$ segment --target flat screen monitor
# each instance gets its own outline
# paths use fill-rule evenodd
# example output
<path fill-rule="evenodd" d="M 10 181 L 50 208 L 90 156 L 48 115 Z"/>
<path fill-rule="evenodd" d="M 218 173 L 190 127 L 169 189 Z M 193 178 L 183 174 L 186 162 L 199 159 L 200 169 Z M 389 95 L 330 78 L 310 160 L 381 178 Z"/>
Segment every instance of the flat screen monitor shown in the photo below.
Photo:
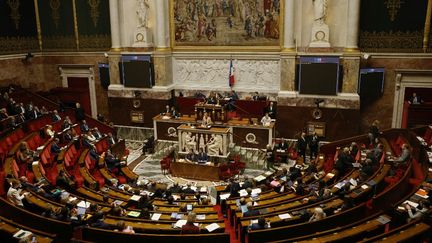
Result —
<path fill-rule="evenodd" d="M 300 94 L 321 95 L 337 95 L 338 90 L 339 74 L 339 57 L 300 57 L 299 74 L 299 87 L 298 89 Z"/>

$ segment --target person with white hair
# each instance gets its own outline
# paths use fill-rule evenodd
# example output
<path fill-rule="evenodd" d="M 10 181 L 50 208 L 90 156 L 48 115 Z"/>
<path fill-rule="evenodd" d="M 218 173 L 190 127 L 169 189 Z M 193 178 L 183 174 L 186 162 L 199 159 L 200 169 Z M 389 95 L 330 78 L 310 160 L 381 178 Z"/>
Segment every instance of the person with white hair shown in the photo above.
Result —
<path fill-rule="evenodd" d="M 318 207 L 314 208 L 314 213 L 309 220 L 309 222 L 312 222 L 320 220 L 326 217 L 326 213 L 324 212 L 322 208 Z"/>

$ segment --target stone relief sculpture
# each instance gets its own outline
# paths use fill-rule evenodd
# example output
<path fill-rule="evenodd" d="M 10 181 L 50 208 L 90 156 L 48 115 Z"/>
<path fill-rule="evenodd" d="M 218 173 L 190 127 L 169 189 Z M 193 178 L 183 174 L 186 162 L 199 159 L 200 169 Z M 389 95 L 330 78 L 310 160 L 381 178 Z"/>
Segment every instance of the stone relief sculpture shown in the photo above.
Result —
<path fill-rule="evenodd" d="M 325 22 L 327 16 L 327 12 L 328 0 L 312 0 L 314 13 L 314 20 L 312 28 L 311 37 L 311 42 L 309 46 L 312 47 L 330 47 L 329 38 L 329 28 L 327 24 Z"/>
<path fill-rule="evenodd" d="M 211 138 L 207 145 L 208 153 L 210 155 L 216 156 L 219 155 L 221 150 L 222 150 L 223 140 L 222 136 L 220 135 L 216 135 L 212 134 L 211 137 Z"/>
<path fill-rule="evenodd" d="M 229 60 L 218 59 L 214 60 L 180 59 L 176 59 L 174 67 L 175 72 L 175 82 L 178 86 L 183 88 L 208 89 L 227 88 L 227 77 L 229 70 Z M 263 89 L 267 90 L 271 89 L 278 90 L 280 85 L 280 66 L 279 61 L 273 60 L 235 60 L 236 74 L 236 81 L 235 88 L 254 89 Z"/>
<path fill-rule="evenodd" d="M 149 6 L 148 0 L 137 0 L 137 3 L 138 7 L 136 12 L 138 23 L 137 22 L 137 27 L 134 34 L 134 42 L 133 47 L 149 47 L 153 46 L 152 39 L 152 35 L 148 25 L 148 20 L 150 9 L 150 4 Z"/>

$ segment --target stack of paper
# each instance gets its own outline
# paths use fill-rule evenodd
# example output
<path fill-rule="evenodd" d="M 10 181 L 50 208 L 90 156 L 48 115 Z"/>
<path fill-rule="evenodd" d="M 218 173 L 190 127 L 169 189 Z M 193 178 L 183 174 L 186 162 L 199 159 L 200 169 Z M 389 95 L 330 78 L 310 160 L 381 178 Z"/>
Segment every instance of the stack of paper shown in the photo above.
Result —
<path fill-rule="evenodd" d="M 207 232 L 211 232 L 221 227 L 216 223 L 211 223 L 213 224 L 207 225 L 205 228 L 209 231 Z"/>
<path fill-rule="evenodd" d="M 252 189 L 252 194 L 260 194 L 262 192 L 261 189 L 262 188 L 254 188 L 256 189 Z"/>
<path fill-rule="evenodd" d="M 254 180 L 256 180 L 258 182 L 262 181 L 266 179 L 267 178 L 262 175 L 260 175 L 254 178 Z"/>
<path fill-rule="evenodd" d="M 406 203 L 410 205 L 412 207 L 417 208 L 417 207 L 419 204 L 408 200 L 403 203 L 405 204 Z"/>
<path fill-rule="evenodd" d="M 230 196 L 229 192 L 228 194 L 221 194 L 220 196 L 220 200 L 225 200 Z"/>
<path fill-rule="evenodd" d="M 130 200 L 135 201 L 139 201 L 139 200 L 141 197 L 142 196 L 134 195 L 132 196 L 131 196 Z"/>
<path fill-rule="evenodd" d="M 248 195 L 248 194 L 245 189 L 243 189 L 239 191 L 240 196 L 243 197 Z"/>
<path fill-rule="evenodd" d="M 198 214 L 200 215 L 196 215 L 196 219 L 199 220 L 205 220 L 206 218 L 207 217 L 203 214 Z"/>
<path fill-rule="evenodd" d="M 139 217 L 140 216 L 140 212 L 136 211 L 130 211 L 127 215 L 131 217 Z"/>
<path fill-rule="evenodd" d="M 351 184 L 356 187 L 357 185 L 357 181 L 355 179 L 351 178 L 350 181 Z"/>
<path fill-rule="evenodd" d="M 151 220 L 156 221 L 158 221 L 160 218 L 162 214 L 158 213 L 154 213 L 151 218 Z"/>
<path fill-rule="evenodd" d="M 427 192 L 423 189 L 419 189 L 415 194 L 418 196 L 423 198 L 426 199 L 429 197 Z"/>
<path fill-rule="evenodd" d="M 205 192 L 203 193 L 207 192 L 207 187 L 201 187 L 200 190 L 200 192 Z"/>
<path fill-rule="evenodd" d="M 268 171 L 264 173 L 264 175 L 269 176 L 273 174 L 271 171 Z"/>
<path fill-rule="evenodd" d="M 187 223 L 187 220 L 179 220 L 174 224 L 174 228 L 180 228 Z"/>
<path fill-rule="evenodd" d="M 360 187 L 364 190 L 365 190 L 369 188 L 368 185 L 365 184 Z"/>
<path fill-rule="evenodd" d="M 77 207 L 86 208 L 90 207 L 90 202 L 80 201 L 77 205 Z"/>
<path fill-rule="evenodd" d="M 288 213 L 284 213 L 286 214 L 282 214 L 278 215 L 281 220 L 282 218 L 282 220 L 291 218 L 291 215 Z"/>

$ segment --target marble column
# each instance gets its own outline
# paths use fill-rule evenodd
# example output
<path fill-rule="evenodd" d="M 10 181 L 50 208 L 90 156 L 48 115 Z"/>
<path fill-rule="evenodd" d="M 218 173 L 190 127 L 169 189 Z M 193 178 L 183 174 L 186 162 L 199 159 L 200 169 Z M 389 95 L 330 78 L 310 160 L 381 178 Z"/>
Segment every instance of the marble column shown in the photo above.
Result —
<path fill-rule="evenodd" d="M 347 93 L 356 94 L 357 92 L 358 82 L 360 63 L 360 56 L 358 55 L 350 55 L 348 54 L 343 56 L 342 62 L 344 71 L 343 78 L 342 93 Z"/>
<path fill-rule="evenodd" d="M 120 34 L 119 15 L 118 0 L 109 0 L 110 16 L 111 35 L 112 49 L 117 49 L 121 47 L 120 38 Z"/>
<path fill-rule="evenodd" d="M 121 54 L 118 52 L 110 52 L 109 55 L 109 67 L 110 77 L 110 84 L 109 89 L 118 88 L 119 88 L 123 87 L 120 82 L 120 74 L 118 62 L 119 63 L 121 59 Z"/>
<path fill-rule="evenodd" d="M 155 3 L 156 22 L 155 24 L 156 32 L 156 36 L 155 40 L 156 48 L 163 49 L 169 47 L 169 28 L 165 28 L 168 26 L 169 18 L 168 0 L 156 0 Z"/>
<path fill-rule="evenodd" d="M 349 4 L 348 9 L 348 16 L 347 33 L 345 50 L 348 51 L 357 51 L 358 49 L 359 28 L 360 28 L 359 24 L 360 18 L 360 4 L 361 0 L 350 0 L 348 4 Z"/>
<path fill-rule="evenodd" d="M 296 45 L 295 44 L 294 38 L 295 20 L 295 8 L 294 1 L 296 0 L 285 0 L 285 4 L 284 9 L 285 7 L 284 16 L 285 20 L 284 29 L 284 49 L 289 50 L 294 50 Z"/>

